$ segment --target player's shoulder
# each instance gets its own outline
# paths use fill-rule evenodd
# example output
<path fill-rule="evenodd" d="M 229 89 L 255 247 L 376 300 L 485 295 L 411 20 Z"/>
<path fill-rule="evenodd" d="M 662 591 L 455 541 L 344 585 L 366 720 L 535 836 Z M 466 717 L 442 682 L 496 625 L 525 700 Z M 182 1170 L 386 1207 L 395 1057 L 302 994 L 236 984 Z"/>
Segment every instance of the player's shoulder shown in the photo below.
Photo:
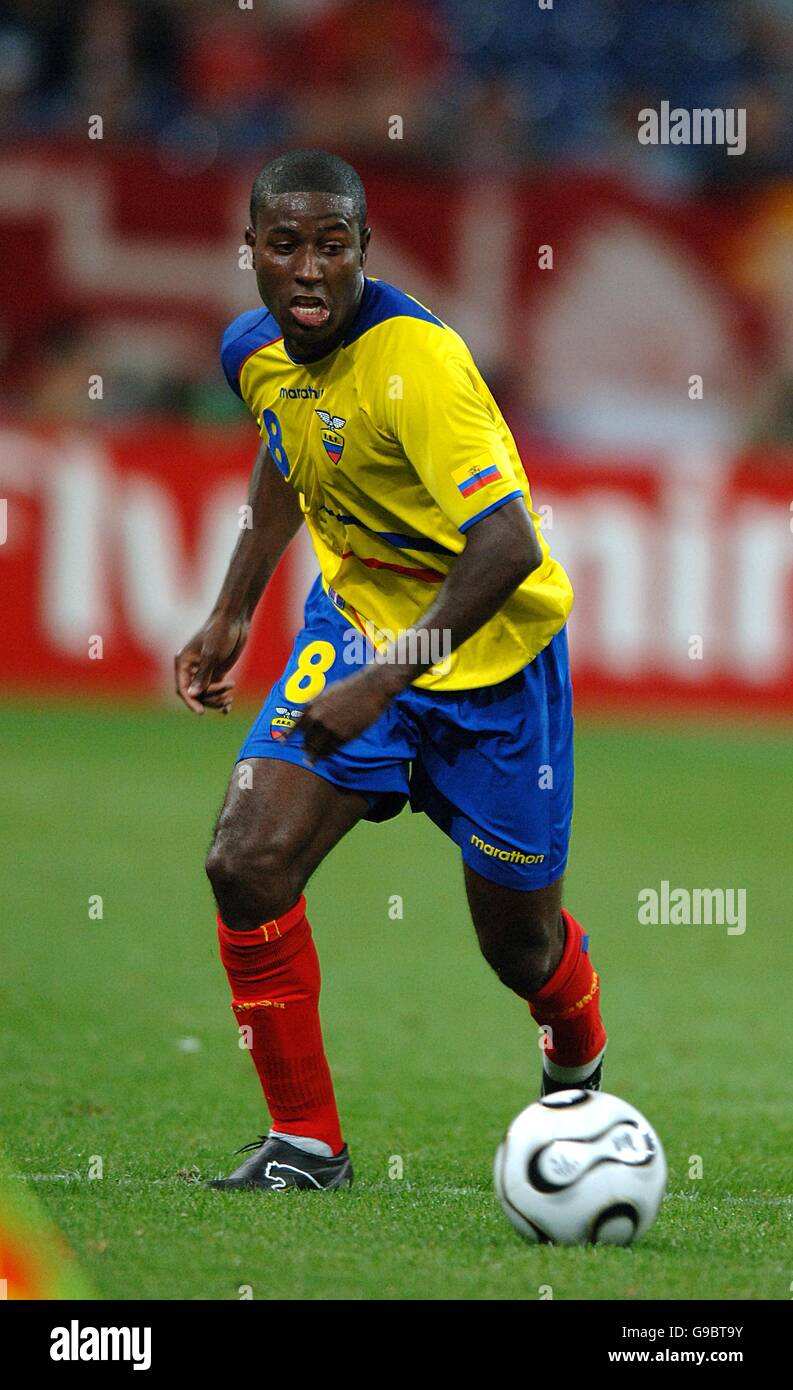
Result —
<path fill-rule="evenodd" d="M 401 351 L 417 363 L 424 359 L 432 359 L 437 362 L 452 356 L 468 355 L 467 345 L 454 330 L 422 303 L 401 289 L 385 281 L 367 278 L 361 307 L 345 340 L 345 346 L 360 345 L 366 354 L 386 352 L 391 360 Z"/>
<path fill-rule="evenodd" d="M 239 382 L 241 367 L 250 355 L 282 337 L 281 331 L 275 319 L 268 309 L 262 307 L 240 313 L 229 325 L 222 336 L 220 354 L 224 373 L 233 391 L 242 398 Z"/>

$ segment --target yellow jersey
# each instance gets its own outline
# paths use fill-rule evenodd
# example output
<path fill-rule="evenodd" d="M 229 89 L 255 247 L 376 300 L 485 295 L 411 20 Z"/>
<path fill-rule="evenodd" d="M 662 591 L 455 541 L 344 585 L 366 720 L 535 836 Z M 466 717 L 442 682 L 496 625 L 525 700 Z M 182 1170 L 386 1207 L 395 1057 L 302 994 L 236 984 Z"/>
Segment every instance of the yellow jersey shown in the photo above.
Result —
<path fill-rule="evenodd" d="M 319 563 L 324 588 L 336 606 L 380 647 L 419 623 L 465 544 L 468 528 L 508 501 L 523 496 L 538 538 L 543 559 L 494 616 L 452 654 L 441 671 L 427 670 L 413 682 L 419 687 L 453 691 L 497 684 L 526 666 L 562 627 L 572 607 L 573 591 L 565 571 L 549 554 L 515 442 L 463 339 L 409 295 L 385 282 L 367 277 L 359 310 L 343 341 L 323 359 L 304 364 L 290 359 L 278 324 L 266 307 L 241 314 L 225 332 L 220 356 L 228 382 L 250 409 L 277 467 L 298 492 Z"/>

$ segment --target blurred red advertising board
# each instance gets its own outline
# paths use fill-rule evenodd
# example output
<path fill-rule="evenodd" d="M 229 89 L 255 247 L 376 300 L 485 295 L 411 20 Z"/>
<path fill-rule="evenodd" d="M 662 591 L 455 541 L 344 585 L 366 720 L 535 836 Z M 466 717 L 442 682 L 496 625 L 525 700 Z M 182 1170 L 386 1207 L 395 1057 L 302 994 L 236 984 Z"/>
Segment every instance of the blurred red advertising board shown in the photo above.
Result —
<path fill-rule="evenodd" d="M 172 426 L 103 434 L 78 431 L 56 434 L 17 428 L 0 429 L 0 496 L 5 502 L 5 529 L 0 527 L 0 597 L 4 687 L 113 695 L 149 695 L 170 689 L 173 652 L 207 617 L 238 531 L 256 439 L 250 430 L 212 431 Z M 747 458 L 721 470 L 686 475 L 580 460 L 522 441 L 535 504 L 549 545 L 570 573 L 577 594 L 570 630 L 578 706 L 603 698 L 626 710 L 638 702 L 793 712 L 793 457 Z M 304 537 L 291 547 L 257 615 L 255 631 L 238 674 L 241 692 L 258 699 L 283 666 L 315 565 Z"/>

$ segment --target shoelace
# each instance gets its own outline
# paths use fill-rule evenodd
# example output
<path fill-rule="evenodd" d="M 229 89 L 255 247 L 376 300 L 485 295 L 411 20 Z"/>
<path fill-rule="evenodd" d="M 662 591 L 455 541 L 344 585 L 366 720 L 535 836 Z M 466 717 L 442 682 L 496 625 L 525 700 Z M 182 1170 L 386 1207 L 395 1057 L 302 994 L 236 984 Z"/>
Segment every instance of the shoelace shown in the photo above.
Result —
<path fill-rule="evenodd" d="M 248 1143 L 235 1151 L 235 1154 L 240 1154 L 260 1148 L 265 1141 L 272 1136 L 267 1135 L 263 1136 L 260 1136 L 256 1139 Z"/>

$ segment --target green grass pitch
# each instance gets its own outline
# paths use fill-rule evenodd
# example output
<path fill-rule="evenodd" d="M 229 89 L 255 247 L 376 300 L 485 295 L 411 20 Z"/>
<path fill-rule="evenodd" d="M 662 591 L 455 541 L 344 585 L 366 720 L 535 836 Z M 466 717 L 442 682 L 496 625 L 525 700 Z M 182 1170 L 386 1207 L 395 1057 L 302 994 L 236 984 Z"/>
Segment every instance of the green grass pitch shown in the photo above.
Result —
<path fill-rule="evenodd" d="M 645 1111 L 666 1145 L 670 1188 L 655 1228 L 631 1250 L 530 1248 L 508 1227 L 491 1189 L 492 1154 L 509 1119 L 536 1096 L 541 1056 L 526 1006 L 501 986 L 479 956 L 465 908 L 457 850 L 422 816 L 357 829 L 320 870 L 309 888 L 310 914 L 323 968 L 323 1024 L 357 1182 L 339 1194 L 222 1194 L 202 1189 L 194 1179 L 229 1169 L 232 1150 L 262 1131 L 265 1121 L 257 1079 L 239 1041 L 218 953 L 203 854 L 247 715 L 196 720 L 185 713 L 15 702 L 3 706 L 6 817 L 3 838 L 3 1138 L 13 1183 L 26 1183 L 67 1239 L 90 1286 L 101 1299 L 538 1299 L 548 1285 L 555 1299 L 790 1299 L 792 1231 L 790 997 L 793 970 L 791 820 L 793 749 L 789 729 L 578 722 L 576 819 L 565 901 L 590 931 L 610 1038 L 605 1085 Z M 743 937 L 716 926 L 639 926 L 636 894 L 664 880 L 686 887 L 746 887 L 748 924 Z M 103 898 L 103 920 L 88 917 L 93 894 Z M 404 899 L 401 921 L 388 915 L 393 894 Z M 703 1177 L 689 1176 L 698 1154 Z"/>

